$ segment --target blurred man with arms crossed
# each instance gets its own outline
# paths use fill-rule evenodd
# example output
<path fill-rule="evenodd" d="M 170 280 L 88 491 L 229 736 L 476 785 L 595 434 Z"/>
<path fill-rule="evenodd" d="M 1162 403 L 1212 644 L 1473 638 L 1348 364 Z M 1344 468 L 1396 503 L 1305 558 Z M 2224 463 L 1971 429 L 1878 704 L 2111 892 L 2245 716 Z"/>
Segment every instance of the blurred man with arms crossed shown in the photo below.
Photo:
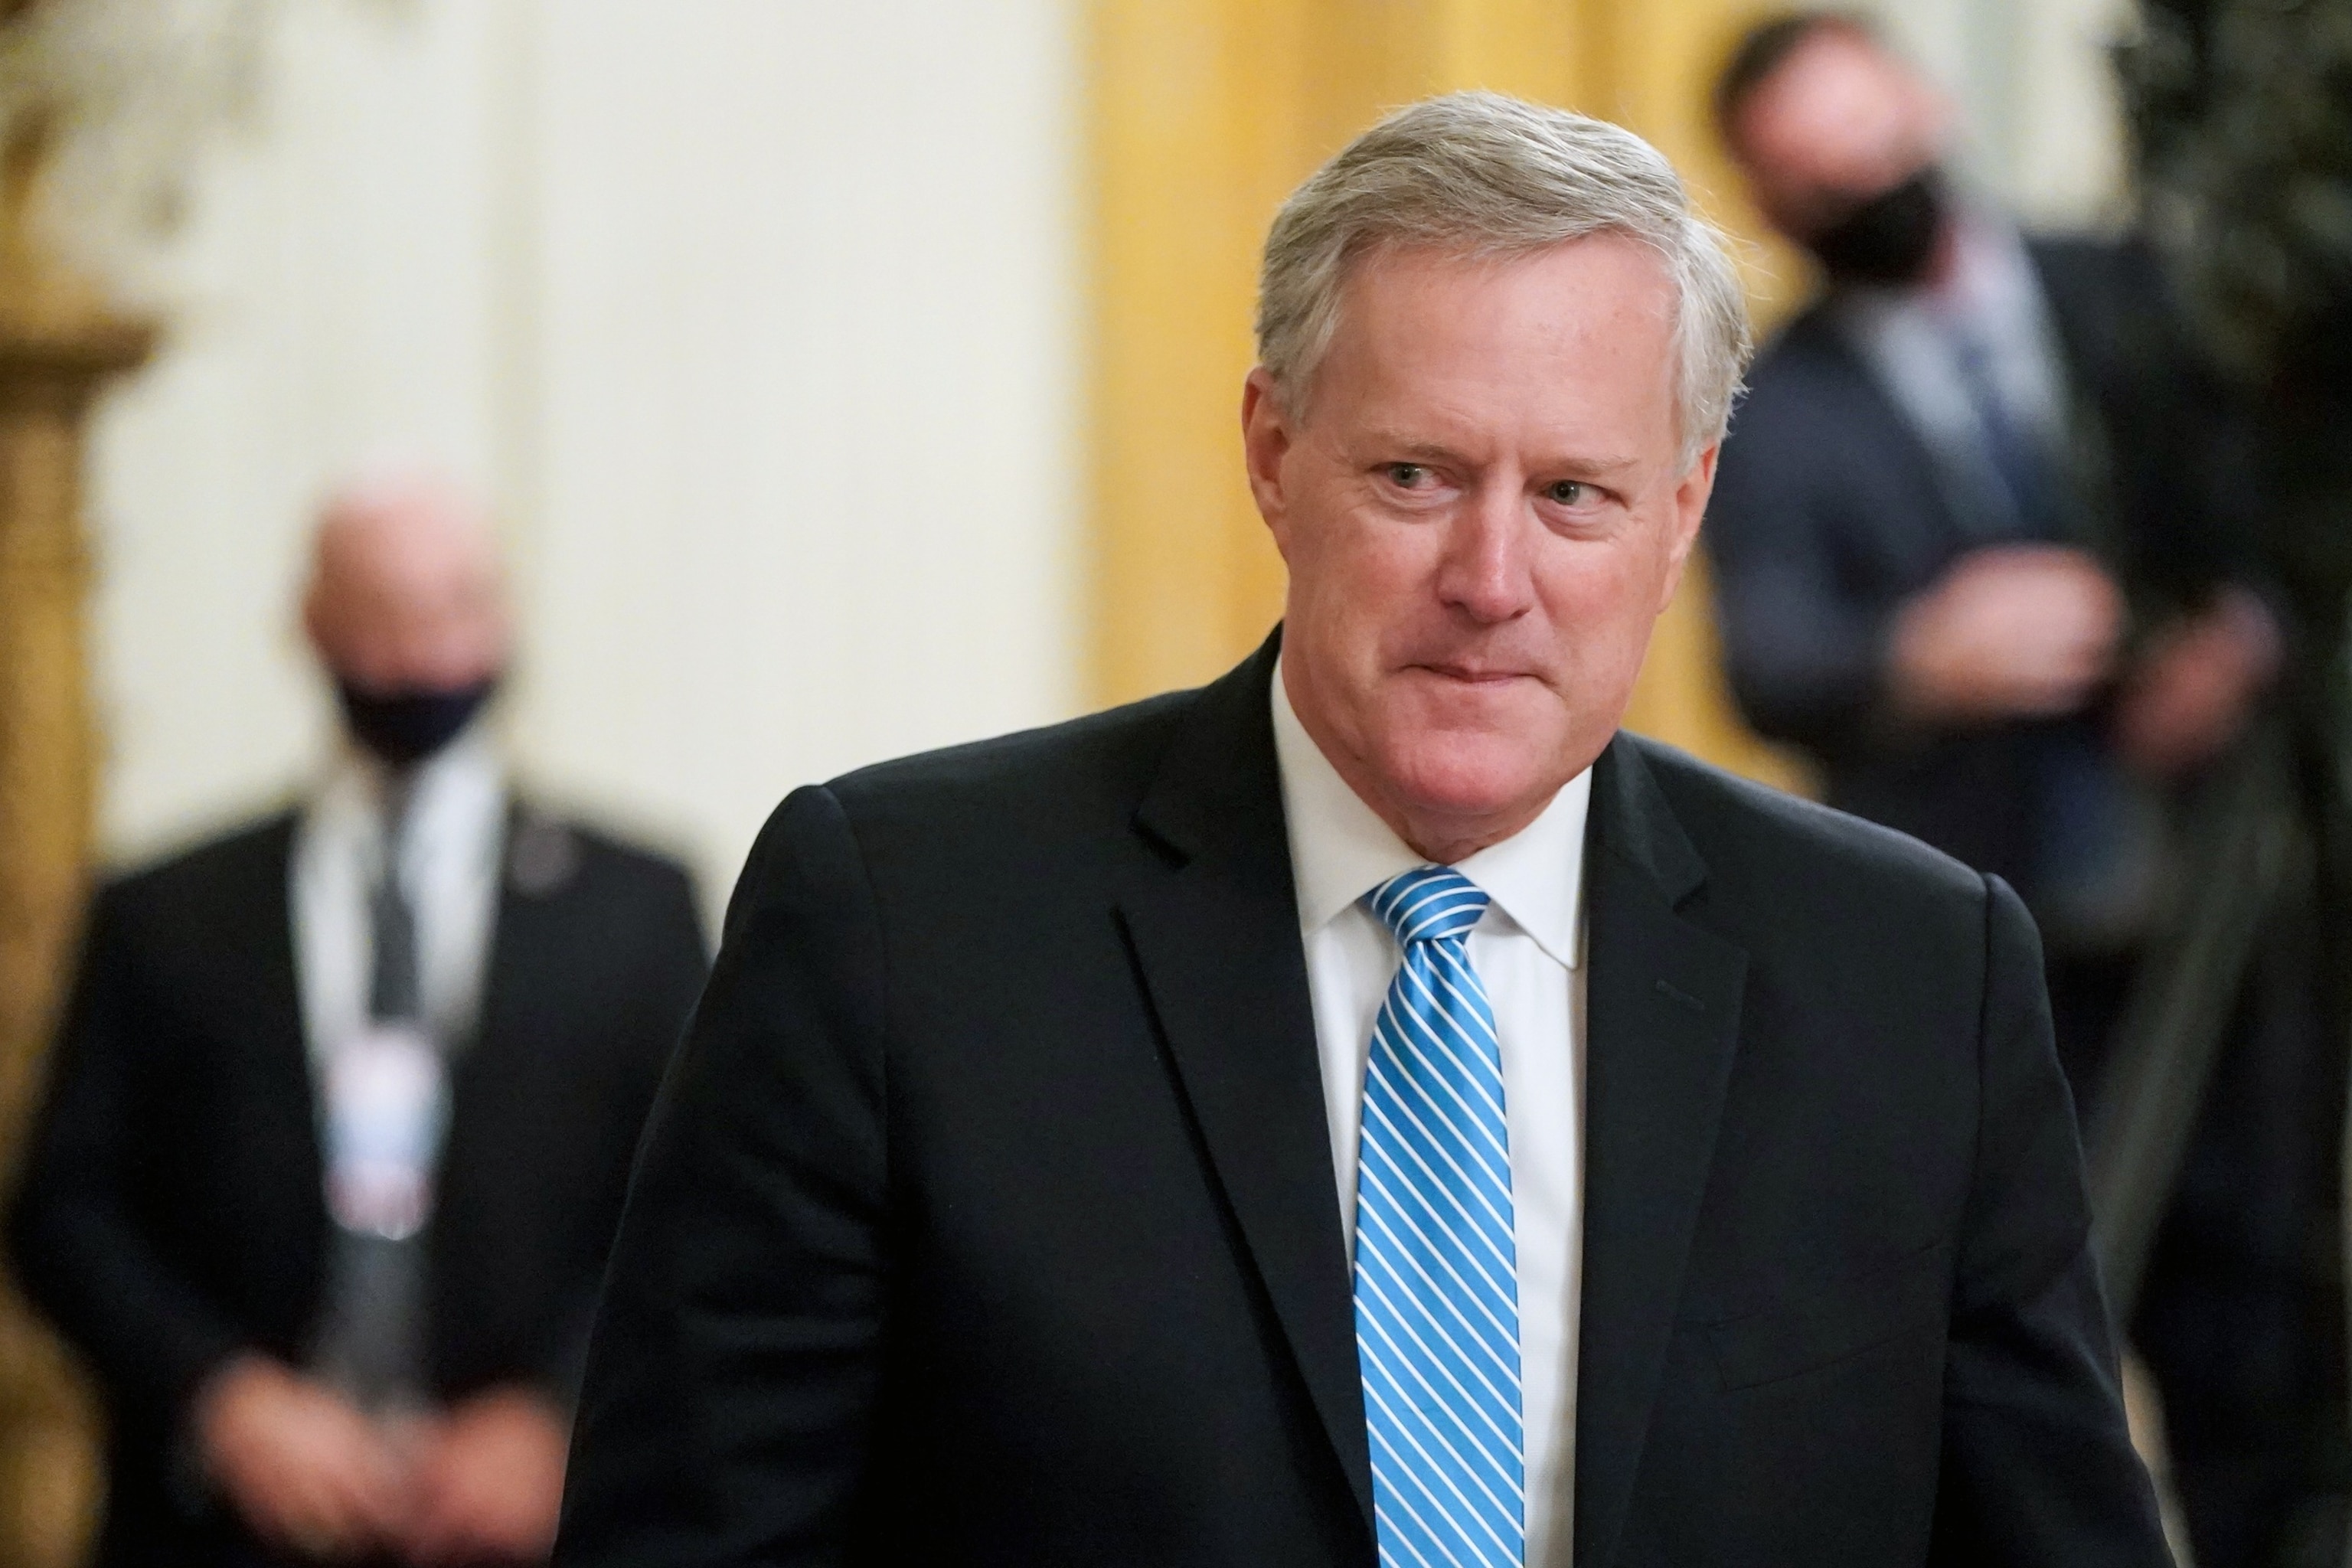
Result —
<path fill-rule="evenodd" d="M 2030 924 L 2008 890 L 1897 837 L 1744 785 L 1616 730 L 1651 631 L 1696 535 L 1748 332 L 1732 268 L 1658 154 L 1615 127 L 1483 94 L 1425 102 L 1370 132 L 1292 196 L 1270 237 L 1243 427 L 1251 486 L 1291 572 L 1281 632 L 1220 682 L 1052 730 L 875 768 L 791 796 L 751 858 L 713 978 L 649 1130 L 592 1352 L 558 1560 L 572 1568 L 833 1564 L 2159 1564 L 2164 1549 L 2121 1421 Z"/>
<path fill-rule="evenodd" d="M 477 715 L 504 668 L 510 643 L 504 594 L 486 522 L 465 498 L 438 483 L 401 475 L 351 489 L 327 507 L 303 616 L 314 649 L 337 685 L 352 744 L 310 802 L 121 880 L 100 893 L 13 1225 L 14 1258 L 23 1282 L 96 1373 L 110 1426 L 104 1568 L 250 1568 L 291 1562 L 494 1565 L 543 1561 L 552 1537 L 577 1361 L 638 1128 L 705 965 L 689 887 L 677 867 L 517 805 Z"/>

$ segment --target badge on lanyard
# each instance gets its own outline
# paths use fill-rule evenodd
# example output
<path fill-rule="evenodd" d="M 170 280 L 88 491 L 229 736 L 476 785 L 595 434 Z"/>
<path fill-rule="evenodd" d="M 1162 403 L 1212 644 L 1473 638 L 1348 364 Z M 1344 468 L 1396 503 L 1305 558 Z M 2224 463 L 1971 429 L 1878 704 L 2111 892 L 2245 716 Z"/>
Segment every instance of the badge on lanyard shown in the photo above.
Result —
<path fill-rule="evenodd" d="M 370 1025 L 333 1054 L 327 1071 L 328 1205 L 334 1221 L 348 1231 L 394 1240 L 407 1239 L 421 1229 L 432 1213 L 435 1173 L 449 1111 L 446 1064 L 430 1038 L 413 1024 L 381 1022 Z"/>

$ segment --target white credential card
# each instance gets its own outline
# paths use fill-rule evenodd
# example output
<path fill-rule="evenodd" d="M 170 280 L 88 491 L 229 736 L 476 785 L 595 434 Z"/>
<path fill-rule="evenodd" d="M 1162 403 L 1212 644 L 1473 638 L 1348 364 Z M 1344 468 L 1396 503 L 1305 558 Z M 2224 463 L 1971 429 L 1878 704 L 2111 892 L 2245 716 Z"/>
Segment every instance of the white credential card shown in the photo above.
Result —
<path fill-rule="evenodd" d="M 415 1235 L 431 1215 L 434 1177 L 449 1110 L 446 1063 L 429 1037 L 415 1026 L 380 1023 L 369 1026 L 331 1055 L 327 1075 L 327 1194 L 330 1211 L 338 1225 L 350 1231 L 399 1241 Z"/>

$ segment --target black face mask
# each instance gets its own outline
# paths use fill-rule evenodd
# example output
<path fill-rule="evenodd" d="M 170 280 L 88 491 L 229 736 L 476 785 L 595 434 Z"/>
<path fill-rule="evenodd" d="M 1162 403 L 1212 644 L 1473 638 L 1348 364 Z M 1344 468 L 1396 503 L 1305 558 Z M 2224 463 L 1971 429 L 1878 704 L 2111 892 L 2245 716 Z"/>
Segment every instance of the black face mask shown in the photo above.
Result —
<path fill-rule="evenodd" d="M 1807 245 L 1834 282 L 1898 287 L 1919 281 L 1934 260 L 1946 218 L 1946 201 L 1941 173 L 1931 165 L 1897 185 L 1861 203 L 1831 226 L 1812 237 Z"/>
<path fill-rule="evenodd" d="M 340 676 L 335 684 L 348 729 L 357 742 L 384 763 L 397 768 L 410 766 L 436 753 L 462 731 L 498 686 L 494 675 L 465 687 L 443 689 L 412 689 L 383 693 L 365 691 Z"/>

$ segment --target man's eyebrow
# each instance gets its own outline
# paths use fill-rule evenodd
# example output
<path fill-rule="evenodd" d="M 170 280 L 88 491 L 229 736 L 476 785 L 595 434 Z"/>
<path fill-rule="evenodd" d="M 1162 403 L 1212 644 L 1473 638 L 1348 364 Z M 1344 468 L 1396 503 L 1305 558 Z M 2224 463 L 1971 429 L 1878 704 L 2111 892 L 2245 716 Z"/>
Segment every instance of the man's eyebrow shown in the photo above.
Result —
<path fill-rule="evenodd" d="M 1535 472 L 1554 472 L 1578 478 L 1608 479 L 1622 477 L 1641 467 L 1639 458 L 1622 457 L 1566 457 L 1551 459 L 1535 466 Z"/>
<path fill-rule="evenodd" d="M 1404 461 L 1433 464 L 1459 462 L 1464 459 L 1459 452 L 1438 442 L 1375 431 L 1363 443 L 1369 451 L 1378 454 L 1377 461 L 1383 463 Z"/>
<path fill-rule="evenodd" d="M 1401 436 L 1392 437 L 1375 433 L 1365 444 L 1380 463 L 1406 462 L 1434 465 L 1457 465 L 1465 461 L 1462 453 L 1440 442 Z M 1626 456 L 1559 456 L 1531 465 L 1531 472 L 1562 475 L 1580 479 L 1603 479 L 1620 478 L 1641 467 L 1640 459 Z"/>

